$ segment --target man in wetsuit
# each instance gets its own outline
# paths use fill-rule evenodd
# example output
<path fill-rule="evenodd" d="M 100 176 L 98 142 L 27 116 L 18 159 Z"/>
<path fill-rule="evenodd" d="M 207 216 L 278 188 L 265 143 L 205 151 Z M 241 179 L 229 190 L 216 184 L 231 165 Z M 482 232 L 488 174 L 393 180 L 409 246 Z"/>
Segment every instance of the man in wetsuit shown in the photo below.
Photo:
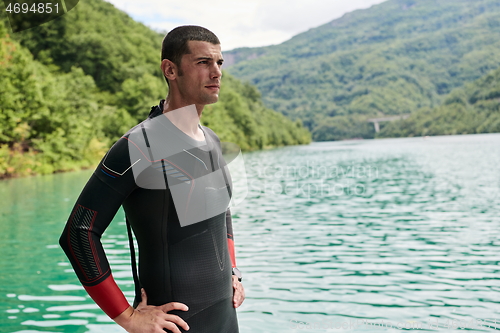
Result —
<path fill-rule="evenodd" d="M 211 32 L 198 26 L 181 26 L 169 32 L 163 41 L 161 68 L 169 86 L 168 97 L 152 109 L 148 118 L 132 129 L 116 142 L 103 159 L 83 190 L 70 216 L 60 239 L 60 243 L 85 289 L 96 303 L 117 323 L 129 332 L 153 332 L 238 333 L 238 325 L 235 308 L 241 305 L 245 297 L 240 274 L 236 266 L 231 217 L 227 202 L 231 196 L 231 179 L 222 155 L 220 141 L 213 131 L 199 124 L 204 106 L 217 101 L 220 88 L 222 57 L 219 39 Z M 139 278 L 142 295 L 136 295 L 135 308 L 130 305 L 114 281 L 100 238 L 121 205 L 134 232 L 139 246 Z"/>

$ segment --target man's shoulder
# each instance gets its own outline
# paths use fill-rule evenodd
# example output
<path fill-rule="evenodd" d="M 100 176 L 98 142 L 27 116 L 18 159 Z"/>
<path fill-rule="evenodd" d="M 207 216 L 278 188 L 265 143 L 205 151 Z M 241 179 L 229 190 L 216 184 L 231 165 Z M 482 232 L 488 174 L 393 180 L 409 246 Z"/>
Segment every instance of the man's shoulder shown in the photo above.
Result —
<path fill-rule="evenodd" d="M 102 168 L 107 172 L 112 171 L 114 176 L 124 174 L 131 169 L 131 167 L 141 159 L 147 159 L 148 155 L 144 153 L 143 140 L 139 140 L 143 138 L 142 129 L 151 127 L 152 119 L 157 115 L 159 107 L 157 106 L 153 106 L 149 115 L 145 120 L 134 126 L 121 136 L 109 149 L 101 161 Z"/>
<path fill-rule="evenodd" d="M 147 126 L 151 121 L 154 117 L 155 118 L 163 113 L 162 112 L 163 104 L 164 100 L 160 100 L 160 104 L 152 106 L 148 115 L 144 120 L 133 127 L 125 133 L 122 137 L 129 137 L 132 132 L 139 130 L 143 127 Z"/>
<path fill-rule="evenodd" d="M 136 134 L 141 132 L 142 128 L 147 127 L 149 122 L 150 122 L 151 118 L 148 118 L 136 125 L 131 128 L 125 133 L 111 146 L 106 155 L 104 159 L 108 159 L 112 158 L 124 159 L 126 160 L 130 158 L 130 148 L 136 146 L 133 141 L 136 136 Z"/>
<path fill-rule="evenodd" d="M 125 138 L 126 139 L 130 137 L 132 133 L 134 133 L 141 130 L 141 128 L 143 128 L 147 125 L 150 120 L 150 118 L 148 118 L 129 129 L 121 138 Z"/>
<path fill-rule="evenodd" d="M 213 130 L 208 127 L 201 125 L 202 128 L 204 132 L 205 133 L 212 137 L 214 139 L 220 142 L 220 140 L 218 136 Z"/>

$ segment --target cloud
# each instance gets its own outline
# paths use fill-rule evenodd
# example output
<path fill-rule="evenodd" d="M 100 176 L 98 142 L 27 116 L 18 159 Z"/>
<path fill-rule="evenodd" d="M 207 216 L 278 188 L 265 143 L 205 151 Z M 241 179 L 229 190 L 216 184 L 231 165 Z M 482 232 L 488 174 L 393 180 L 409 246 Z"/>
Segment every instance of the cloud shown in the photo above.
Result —
<path fill-rule="evenodd" d="M 191 24 L 204 26 L 214 32 L 221 41 L 223 50 L 228 50 L 238 47 L 254 47 L 280 43 L 299 33 L 326 23 L 352 10 L 369 7 L 386 0 L 352 0 L 348 1 L 338 0 L 247 0 L 243 1 L 227 0 L 213 0 L 209 2 L 199 0 L 181 1 L 142 0 L 139 4 L 136 0 L 107 0 L 118 8 L 126 12 L 135 19 L 158 31 L 168 31 L 179 25 Z"/>

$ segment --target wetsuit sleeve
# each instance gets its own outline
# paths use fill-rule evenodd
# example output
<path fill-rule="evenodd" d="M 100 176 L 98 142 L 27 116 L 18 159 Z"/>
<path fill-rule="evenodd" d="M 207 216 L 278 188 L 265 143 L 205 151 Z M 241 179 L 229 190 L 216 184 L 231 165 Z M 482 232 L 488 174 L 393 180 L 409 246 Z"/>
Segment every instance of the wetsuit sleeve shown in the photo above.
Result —
<path fill-rule="evenodd" d="M 79 280 L 92 298 L 110 318 L 114 318 L 120 314 L 129 307 L 129 303 L 115 282 L 111 274 L 110 266 L 100 240 L 103 233 L 107 228 L 124 200 L 136 187 L 131 167 L 132 163 L 129 157 L 127 142 L 123 137 L 110 149 L 97 168 L 82 191 L 73 209 L 60 238 L 60 244 L 71 263 Z"/>
<path fill-rule="evenodd" d="M 232 223 L 232 219 L 230 209 L 228 208 L 226 212 L 226 216 L 227 236 L 228 248 L 231 260 L 232 266 L 232 267 L 236 267 L 236 261 L 235 252 L 234 241 Z"/>

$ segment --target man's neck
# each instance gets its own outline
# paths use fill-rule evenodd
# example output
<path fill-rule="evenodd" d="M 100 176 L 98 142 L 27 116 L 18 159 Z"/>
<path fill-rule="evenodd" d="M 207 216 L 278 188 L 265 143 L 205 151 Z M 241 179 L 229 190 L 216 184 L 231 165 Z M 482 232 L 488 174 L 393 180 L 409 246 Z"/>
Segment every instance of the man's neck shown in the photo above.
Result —
<path fill-rule="evenodd" d="M 204 141 L 204 134 L 198 126 L 200 121 L 201 113 L 203 109 L 203 106 L 199 107 L 193 104 L 177 107 L 173 106 L 167 99 L 163 106 L 163 112 L 168 119 L 178 128 L 185 133 L 194 139 L 200 141 Z"/>
<path fill-rule="evenodd" d="M 189 106 L 195 106 L 198 116 L 198 120 L 201 118 L 202 112 L 204 108 L 204 105 L 192 104 L 185 102 L 180 102 L 179 103 L 178 98 L 170 98 L 170 96 L 167 96 L 163 106 L 163 113 L 165 113 L 179 109 Z"/>

